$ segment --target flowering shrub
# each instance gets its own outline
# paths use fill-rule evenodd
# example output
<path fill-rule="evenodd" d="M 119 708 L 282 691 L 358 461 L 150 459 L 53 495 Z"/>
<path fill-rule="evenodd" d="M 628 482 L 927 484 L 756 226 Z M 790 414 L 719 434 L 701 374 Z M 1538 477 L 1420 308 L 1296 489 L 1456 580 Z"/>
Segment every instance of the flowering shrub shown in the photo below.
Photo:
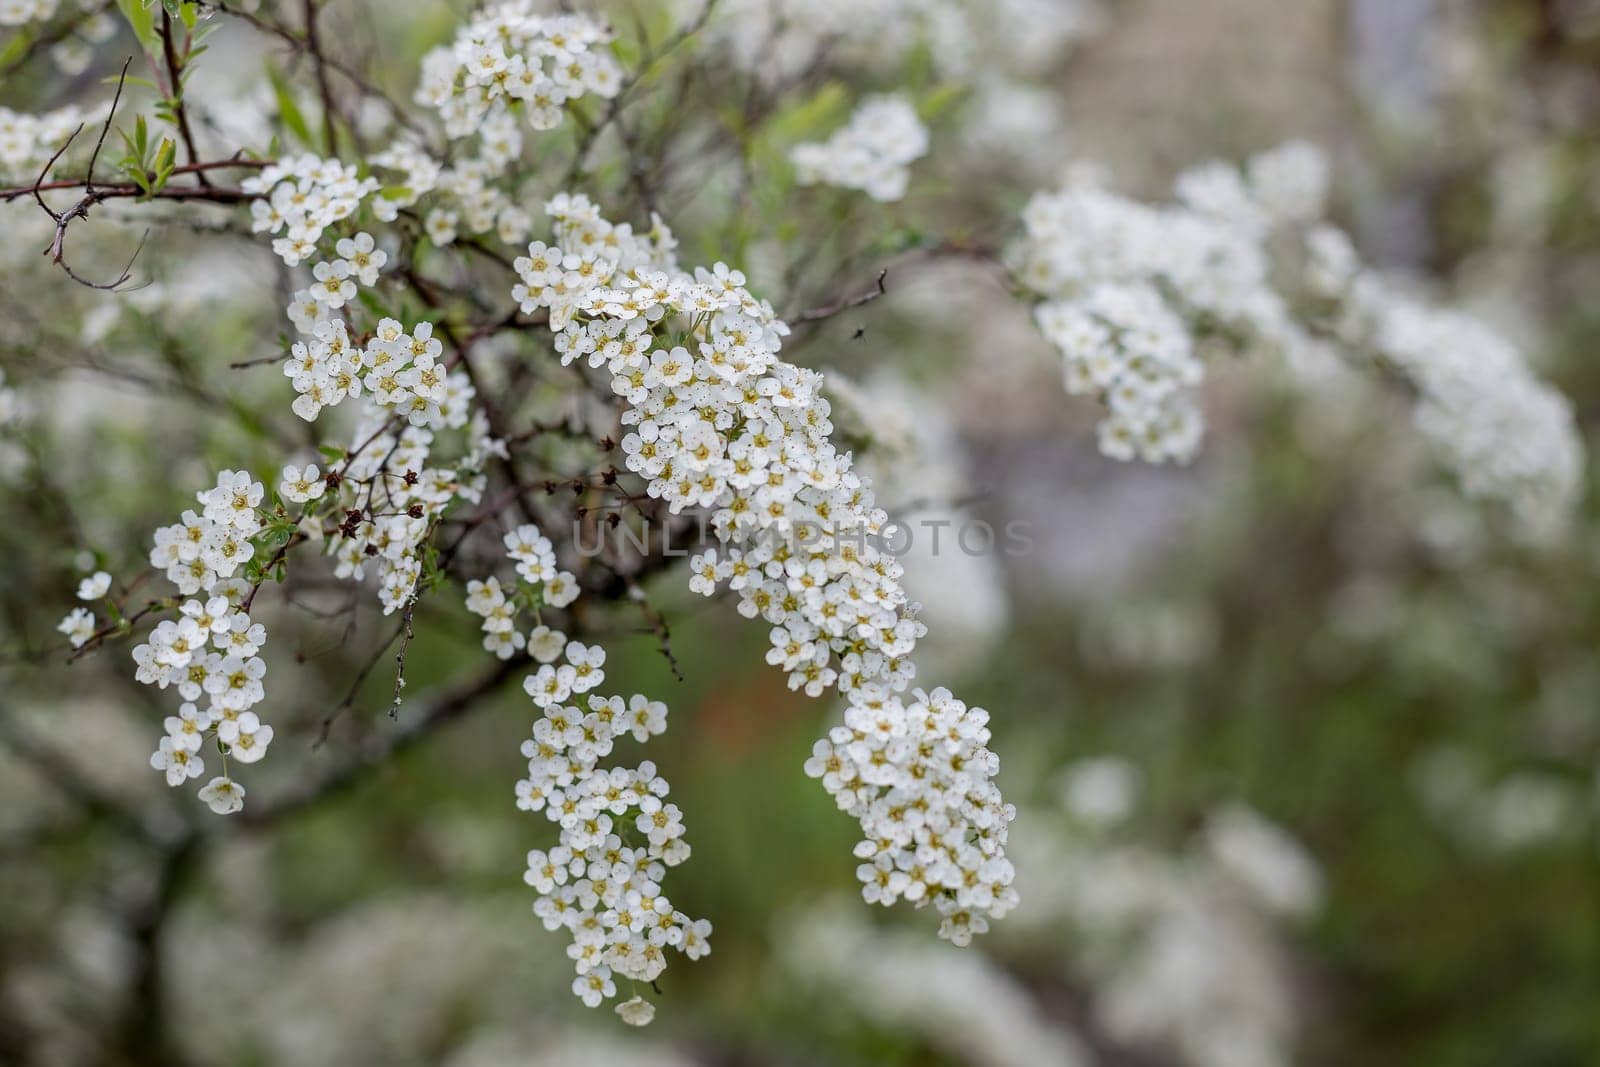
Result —
<path fill-rule="evenodd" d="M 768 660 L 794 691 L 840 704 L 803 768 L 861 828 L 854 864 L 866 903 L 934 908 L 941 936 L 963 947 L 1029 898 L 1007 855 L 1017 808 L 1001 796 L 988 712 L 957 697 L 917 644 L 935 628 L 885 537 L 893 517 L 857 458 L 885 451 L 893 418 L 844 381 L 859 433 L 836 430 L 826 373 L 801 361 L 819 323 L 882 298 L 907 259 L 970 260 L 995 273 L 1061 355 L 1066 391 L 1100 403 L 1099 449 L 1111 458 L 1190 462 L 1202 449 L 1206 378 L 1218 355 L 1268 354 L 1291 374 L 1366 373 L 1411 407 L 1417 431 L 1469 495 L 1505 510 L 1519 534 L 1558 539 L 1579 495 L 1583 459 L 1569 404 L 1484 324 L 1394 291 L 1323 218 L 1332 178 L 1321 154 L 1302 143 L 1182 175 L 1174 203 L 1152 207 L 1082 176 L 982 222 L 992 242 L 896 222 L 921 174 L 972 149 L 939 123 L 951 100 L 936 93 L 859 94 L 848 118 L 826 89 L 805 101 L 807 71 L 829 55 L 817 40 L 764 65 L 741 43 L 766 19 L 766 5 L 709 2 L 672 26 L 627 37 L 594 13 L 551 14 L 530 0 L 488 4 L 404 75 L 414 108 L 390 96 L 324 47 L 315 3 L 298 25 L 234 4 L 120 4 L 156 75 L 153 100 L 134 100 L 125 66 L 110 99 L 30 114 L 0 109 L 0 198 L 46 226 L 51 277 L 136 309 L 138 253 L 118 277 L 92 267 L 110 208 L 195 228 L 269 247 L 282 293 L 250 341 L 280 372 L 231 462 L 244 466 L 265 450 L 275 478 L 224 468 L 175 524 L 157 527 L 144 574 L 124 552 L 83 580 L 60 628 L 76 659 L 125 641 L 136 681 L 177 696 L 149 764 L 167 782 L 247 826 L 303 799 L 259 800 L 232 776 L 233 764 L 295 760 L 278 668 L 268 693 L 263 590 L 311 577 L 348 592 L 352 620 L 363 589 L 394 622 L 393 715 L 428 700 L 408 691 L 407 658 L 420 612 L 467 609 L 492 665 L 442 704 L 442 720 L 521 674 L 534 719 L 516 804 L 557 824 L 557 843 L 527 853 L 536 917 L 570 936 L 574 994 L 591 1007 L 616 996 L 625 1022 L 646 1024 L 669 947 L 694 960 L 709 952 L 710 922 L 677 909 L 661 883 L 689 854 L 683 816 L 656 764 L 612 765 L 613 746 L 665 731 L 664 702 L 599 694 L 617 616 L 639 610 L 674 668 L 669 632 L 643 583 L 660 570 L 764 625 Z M 938 66 L 972 90 L 1003 91 L 961 46 L 996 18 L 1039 31 L 1016 41 L 1015 75 L 1045 65 L 1030 48 L 1063 48 L 1091 23 L 1076 4 L 826 4 L 816 17 L 831 27 L 890 27 L 931 43 Z M 305 60 L 297 81 L 274 70 L 271 114 L 257 137 L 227 143 L 194 115 L 207 31 L 223 23 L 252 26 Z M 649 94 L 750 70 L 746 111 L 651 105 Z M 1237 812 L 1217 820 L 1219 863 L 1289 850 Z M 665 195 L 704 137 L 714 158 L 729 127 L 749 138 L 705 166 L 714 206 Z M 891 39 L 838 57 L 839 70 L 883 65 L 912 47 Z M 587 554 L 578 535 L 600 528 L 637 534 L 633 550 Z M 846 202 L 851 224 L 829 233 L 803 213 L 826 198 Z M 24 418 L 28 384 L 0 387 L 0 427 Z M 58 17 L 53 3 L 0 4 L 5 24 Z M 804 285 L 811 259 L 833 252 L 836 270 L 820 295 Z M 976 965 L 956 979 L 1001 1000 L 1011 988 Z M 1163 1032 L 1201 1025 L 1187 1016 L 1125 1021 L 1127 1029 Z M 912 951 L 879 961 L 886 975 L 922 969 Z M 704 544 L 674 555 L 670 538 L 698 525 Z M 864 262 L 878 271 L 875 287 L 846 284 Z M 772 270 L 771 258 L 814 237 L 817 244 Z M 353 704 L 371 663 L 316 737 Z M 73 343 L 99 348 L 88 321 Z M 776 222 L 746 217 L 769 200 Z"/>

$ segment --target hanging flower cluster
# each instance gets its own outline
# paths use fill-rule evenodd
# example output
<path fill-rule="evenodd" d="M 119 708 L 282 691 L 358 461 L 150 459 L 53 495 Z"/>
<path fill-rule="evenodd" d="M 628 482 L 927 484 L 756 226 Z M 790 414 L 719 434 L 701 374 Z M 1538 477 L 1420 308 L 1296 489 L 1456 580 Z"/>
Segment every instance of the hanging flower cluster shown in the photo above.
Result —
<path fill-rule="evenodd" d="M 184 598 L 176 618 L 163 620 L 133 652 L 137 681 L 163 689 L 175 688 L 182 701 L 177 714 L 164 720 L 166 732 L 150 762 L 174 788 L 202 775 L 206 767 L 201 753 L 208 739 L 215 741 L 224 774 L 212 778 L 198 794 L 218 814 L 228 814 L 241 809 L 246 789 L 227 775 L 228 760 L 251 764 L 263 757 L 274 734 L 252 709 L 264 699 L 265 662 L 259 654 L 266 639 L 265 628 L 247 613 L 254 585 L 234 576 L 256 556 L 254 537 L 261 533 L 264 487 L 247 473 L 224 470 L 213 488 L 197 495 L 203 512 L 184 511 L 181 522 L 156 530 L 150 563 L 164 570 Z"/>
<path fill-rule="evenodd" d="M 900 696 L 915 674 L 910 655 L 924 630 L 900 581 L 901 566 L 875 543 L 888 519 L 846 454 L 835 451 L 820 375 L 785 362 L 778 355 L 788 327 L 744 287 L 744 276 L 722 264 L 688 274 L 671 262 L 669 235 L 641 238 L 605 220 L 584 197 L 562 195 L 546 206 L 555 223 L 555 247 L 535 243 L 516 265 L 523 280 L 514 293 L 526 310 L 548 307 L 564 363 L 581 359 L 610 375 L 612 391 L 627 402 L 626 463 L 674 513 L 690 508 L 709 510 L 711 528 L 724 547 L 691 559 L 694 588 L 709 593 L 724 581 L 740 595 L 740 612 L 772 626 L 769 660 L 787 673 L 790 685 L 816 697 L 835 685 L 850 700 L 845 723 L 830 735 L 825 783 L 844 809 L 861 819 L 865 837 L 856 854 L 885 872 L 885 885 L 865 890 L 870 901 L 933 903 L 945 918 L 941 933 L 961 943 L 1015 904 L 1011 867 L 1003 852 L 1011 815 L 992 780 L 998 761 L 987 749 L 986 715 L 939 690 L 906 704 Z"/>
<path fill-rule="evenodd" d="M 504 537 L 508 555 L 516 564 L 519 586 L 509 599 L 495 576 L 469 584 L 468 609 L 485 618 L 486 647 L 505 658 L 525 645 L 541 666 L 524 680 L 524 689 L 541 714 L 521 752 L 528 761 L 528 776 L 516 784 L 518 808 L 543 813 L 561 828 L 556 847 L 528 852 L 525 881 L 540 894 L 532 909 L 548 930 L 567 929 L 573 940 L 566 953 L 575 963 L 574 993 L 591 1008 L 616 995 L 619 981 L 648 986 L 663 973 L 669 948 L 696 960 L 709 952 L 710 923 L 677 911 L 660 886 L 667 870 L 689 857 L 680 808 L 665 800 L 670 788 L 649 760 L 632 767 L 601 767 L 616 743 L 630 735 L 641 744 L 666 729 L 667 706 L 637 693 L 629 701 L 595 692 L 605 679 L 605 650 L 573 641 L 542 623 L 524 640 L 516 629 L 519 605 L 566 607 L 577 595 L 573 577 L 557 569 L 552 543 L 532 524 L 522 525 Z M 653 1018 L 654 1008 L 637 994 L 616 1008 L 625 1021 L 641 1026 Z"/>
<path fill-rule="evenodd" d="M 1535 378 L 1516 348 L 1470 317 L 1429 308 L 1362 264 L 1346 236 L 1323 222 L 1329 167 L 1317 148 L 1294 142 L 1251 159 L 1243 169 L 1214 162 L 1179 177 L 1176 203 L 1155 207 L 1128 200 L 1085 180 L 1032 200 L 1023 213 L 1026 234 L 1010 257 L 1019 282 L 1044 299 L 1034 310 L 1042 332 L 1063 354 L 1067 390 L 1101 397 L 1111 412 L 1099 428 L 1102 452 L 1119 459 L 1189 460 L 1198 448 L 1202 422 L 1191 393 L 1202 377 L 1201 347 L 1212 341 L 1226 351 L 1270 351 L 1299 373 L 1337 359 L 1360 370 L 1403 378 L 1415 398 L 1415 424 L 1434 452 L 1470 495 L 1504 505 L 1520 532 L 1538 540 L 1563 528 L 1578 496 L 1584 458 L 1566 399 Z"/>

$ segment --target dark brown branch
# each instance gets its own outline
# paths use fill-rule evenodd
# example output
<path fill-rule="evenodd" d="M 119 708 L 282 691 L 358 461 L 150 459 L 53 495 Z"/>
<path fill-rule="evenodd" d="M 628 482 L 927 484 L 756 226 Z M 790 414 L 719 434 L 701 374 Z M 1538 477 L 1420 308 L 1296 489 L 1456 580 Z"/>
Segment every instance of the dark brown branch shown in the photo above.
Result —
<path fill-rule="evenodd" d="M 312 59 L 315 78 L 322 107 L 323 132 L 327 151 L 330 155 L 337 155 L 336 109 L 329 81 L 327 60 L 323 53 L 318 34 L 317 24 L 319 11 L 317 0 L 304 0 L 303 8 L 305 25 L 305 49 Z"/>
<path fill-rule="evenodd" d="M 191 164 L 200 162 L 200 157 L 189 120 L 183 96 L 183 69 L 188 53 L 189 43 L 186 39 L 185 58 L 180 62 L 173 39 L 172 21 L 167 9 L 163 6 L 161 34 L 168 81 L 168 103 Z M 209 187 L 210 181 L 204 171 L 193 171 L 197 185 Z"/>
<path fill-rule="evenodd" d="M 83 188 L 87 182 L 83 177 L 46 182 L 40 181 L 24 186 L 0 188 L 0 202 L 6 202 L 23 196 L 60 190 Z M 175 166 L 171 173 L 176 175 L 230 168 L 259 169 L 272 165 L 276 160 L 265 160 L 234 158 Z M 213 199 L 197 194 L 197 190 L 180 190 L 158 190 L 153 196 L 168 196 L 185 199 Z M 238 190 L 217 190 L 223 195 L 215 200 L 230 203 L 251 198 L 255 196 Z M 116 183 L 97 187 L 103 191 L 113 191 L 113 195 L 124 195 L 119 190 L 131 190 L 132 195 L 140 195 L 141 191 L 135 186 L 128 183 Z M 52 159 L 59 158 L 60 152 Z"/>
<path fill-rule="evenodd" d="M 49 160 L 32 186 L 0 192 L 0 202 L 31 193 L 40 207 L 55 222 L 55 233 L 44 253 L 73 280 L 90 288 L 109 291 L 119 289 L 130 279 L 132 266 L 144 245 L 144 236 L 117 278 L 109 282 L 99 283 L 88 280 L 76 272 L 65 260 L 65 242 L 67 230 L 73 220 L 87 219 L 90 209 L 107 199 L 143 195 L 143 191 L 133 184 L 98 187 L 94 184 L 94 174 L 99 155 L 112 125 L 132 60 L 131 55 L 122 68 L 113 100 L 90 157 L 85 177 L 80 181 L 84 193 L 71 208 L 61 212 L 52 210 L 42 196 L 48 174 L 83 128 L 81 123 Z M 225 202 L 234 202 L 247 196 L 240 191 L 199 188 L 192 190 L 160 190 L 154 195 L 191 194 L 186 198 L 217 199 L 217 193 L 226 193 Z"/>
<path fill-rule="evenodd" d="M 721 0 L 706 0 L 699 14 L 659 47 L 646 52 L 634 72 L 621 86 L 608 103 L 605 111 L 599 120 L 585 130 L 578 143 L 570 170 L 564 187 L 571 186 L 586 169 L 589 155 L 599 137 L 621 114 L 629 97 L 651 71 L 657 63 L 701 31 L 709 20 Z"/>

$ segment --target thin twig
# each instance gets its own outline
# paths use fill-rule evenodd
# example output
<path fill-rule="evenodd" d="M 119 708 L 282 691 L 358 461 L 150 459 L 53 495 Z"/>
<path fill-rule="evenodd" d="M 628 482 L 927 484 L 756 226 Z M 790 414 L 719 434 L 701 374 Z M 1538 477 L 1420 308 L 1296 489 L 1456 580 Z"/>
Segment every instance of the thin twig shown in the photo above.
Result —
<path fill-rule="evenodd" d="M 886 279 L 890 270 L 886 267 L 879 270 L 873 289 L 853 297 L 843 297 L 822 306 L 808 310 L 797 316 L 797 322 L 813 322 L 827 319 L 846 310 L 862 306 L 887 294 Z"/>

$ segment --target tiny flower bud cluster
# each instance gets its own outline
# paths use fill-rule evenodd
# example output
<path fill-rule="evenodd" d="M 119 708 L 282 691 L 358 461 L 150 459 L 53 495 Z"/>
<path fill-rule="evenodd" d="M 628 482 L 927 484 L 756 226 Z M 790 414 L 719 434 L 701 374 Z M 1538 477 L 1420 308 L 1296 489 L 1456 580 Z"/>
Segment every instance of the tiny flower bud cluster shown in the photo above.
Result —
<path fill-rule="evenodd" d="M 611 39 L 610 31 L 602 22 L 583 15 L 541 15 L 532 0 L 503 0 L 480 11 L 459 33 L 451 45 L 435 49 L 424 56 L 416 101 L 439 111 L 449 137 L 464 139 L 503 115 L 520 111 L 525 122 L 534 129 L 550 130 L 562 123 L 564 104 L 591 93 L 609 99 L 621 87 L 621 69 L 604 45 Z"/>
<path fill-rule="evenodd" d="M 790 685 L 816 697 L 836 685 L 852 704 L 837 745 L 846 751 L 834 780 L 843 807 L 862 820 L 868 839 L 861 854 L 903 875 L 883 900 L 933 901 L 945 917 L 944 936 L 963 941 L 1015 901 L 1003 845 L 1012 810 L 1000 801 L 982 711 L 970 711 L 942 689 L 907 708 L 897 696 L 915 675 L 910 655 L 924 631 L 901 584 L 901 566 L 873 542 L 888 519 L 848 455 L 835 451 L 820 375 L 778 357 L 787 326 L 744 288 L 744 276 L 722 264 L 689 275 L 674 266 L 667 252 L 604 220 L 580 197 L 553 200 L 558 248 L 535 244 L 517 266 L 524 279 L 515 294 L 527 311 L 545 305 L 564 326 L 556 346 L 566 364 L 581 358 L 611 374 L 612 390 L 630 404 L 621 421 L 633 427 L 622 442 L 628 468 L 646 479 L 648 494 L 666 501 L 672 512 L 706 508 L 727 555 L 712 550 L 691 560 L 693 588 L 709 594 L 723 581 L 740 594 L 740 612 L 772 626 L 769 660 L 787 672 Z M 870 767 L 870 777 L 858 777 L 855 759 Z M 808 530 L 830 533 L 808 541 Z"/>
<path fill-rule="evenodd" d="M 286 157 L 240 183 L 246 193 L 265 194 L 251 202 L 253 233 L 285 234 L 273 240 L 272 249 L 288 266 L 294 266 L 313 255 L 325 228 L 354 214 L 364 198 L 377 191 L 380 184 L 373 178 L 359 178 L 356 166 L 307 154 Z"/>
<path fill-rule="evenodd" d="M 930 139 L 911 102 L 901 95 L 883 95 L 866 99 L 843 127 L 825 142 L 799 144 L 790 153 L 801 184 L 824 183 L 865 192 L 872 198 L 887 203 L 903 198 L 909 181 L 909 165 L 927 153 Z"/>
<path fill-rule="evenodd" d="M 252 709 L 264 699 L 265 662 L 259 654 L 266 639 L 265 627 L 251 619 L 244 605 L 252 586 L 234 574 L 255 556 L 252 538 L 263 529 L 258 513 L 265 489 L 245 472 L 220 472 L 215 487 L 197 495 L 203 512 L 185 511 L 180 523 L 156 530 L 150 563 L 164 570 L 186 598 L 176 619 L 163 620 L 133 652 L 137 681 L 163 689 L 175 688 L 183 703 L 165 722 L 166 733 L 149 762 L 174 788 L 205 773 L 201 750 L 210 738 L 221 753 L 224 775 L 212 778 L 199 795 L 218 815 L 239 811 L 246 790 L 226 775 L 228 759 L 251 764 L 263 758 L 274 732 Z"/>
<path fill-rule="evenodd" d="M 568 606 L 579 595 L 576 576 L 558 569 L 553 544 L 532 524 L 524 524 L 505 536 L 504 543 L 509 556 L 517 563 L 516 570 L 520 584 L 508 596 L 497 577 L 468 582 L 467 610 L 483 619 L 484 647 L 503 661 L 525 648 L 542 663 L 551 663 L 561 654 L 563 637 L 542 624 L 535 629 L 531 638 L 524 636 L 516 627 L 517 595 L 525 590 L 531 594 L 535 605 L 547 605 L 558 609 Z M 552 637 L 556 642 L 552 651 L 550 644 Z"/>

